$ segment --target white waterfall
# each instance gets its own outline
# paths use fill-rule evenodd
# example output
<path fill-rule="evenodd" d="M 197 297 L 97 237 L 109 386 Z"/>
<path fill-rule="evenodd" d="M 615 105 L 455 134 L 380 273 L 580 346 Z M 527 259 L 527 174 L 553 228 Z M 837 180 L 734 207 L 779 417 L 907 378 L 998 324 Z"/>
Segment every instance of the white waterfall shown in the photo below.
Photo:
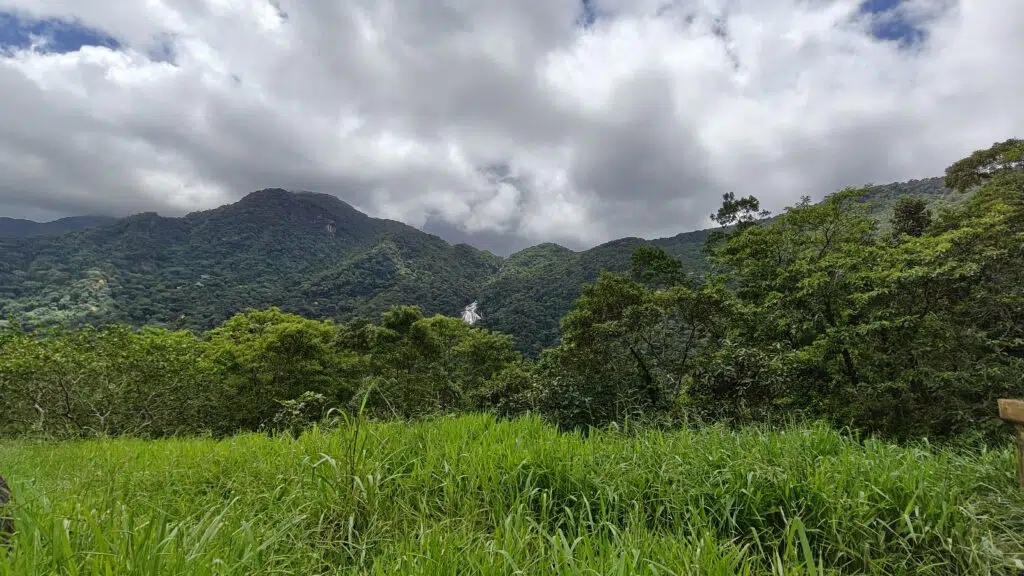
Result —
<path fill-rule="evenodd" d="M 477 313 L 478 302 L 474 301 L 470 305 L 466 306 L 461 314 L 461 318 L 468 324 L 472 325 L 482 318 L 480 314 Z"/>

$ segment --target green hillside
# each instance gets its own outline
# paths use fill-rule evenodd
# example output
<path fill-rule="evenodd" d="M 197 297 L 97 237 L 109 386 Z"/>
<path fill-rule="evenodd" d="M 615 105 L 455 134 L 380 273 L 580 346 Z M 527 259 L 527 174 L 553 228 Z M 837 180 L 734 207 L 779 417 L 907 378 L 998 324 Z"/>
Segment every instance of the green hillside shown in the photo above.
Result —
<path fill-rule="evenodd" d="M 479 286 L 499 268 L 499 258 L 466 246 L 454 246 L 401 223 L 367 217 L 333 196 L 263 189 L 234 204 L 180 218 L 164 218 L 152 213 L 138 214 L 109 225 L 54 237 L 0 238 L 0 310 L 30 323 L 113 321 L 210 328 L 241 309 L 272 305 L 314 316 L 342 318 L 360 314 L 374 314 L 393 304 L 414 302 L 430 312 L 454 313 L 475 297 Z"/>
<path fill-rule="evenodd" d="M 688 232 L 662 239 L 623 238 L 578 253 L 554 244 L 541 244 L 504 259 L 466 245 L 454 245 L 399 222 L 371 218 L 333 196 L 269 189 L 251 193 L 237 203 L 179 218 L 166 218 L 153 213 L 139 214 L 110 223 L 57 235 L 0 237 L 0 315 L 31 325 L 116 322 L 209 329 L 238 311 L 274 305 L 305 316 L 340 320 L 375 315 L 396 304 L 417 304 L 426 312 L 454 315 L 473 300 L 479 301 L 484 326 L 513 335 L 522 351 L 532 355 L 557 342 L 559 321 L 570 309 L 583 283 L 593 282 L 601 270 L 628 272 L 633 249 L 648 241 L 683 261 L 686 270 L 697 272 L 706 264 L 701 249 L 708 231 Z M 897 198 L 918 194 L 936 207 L 958 199 L 937 178 L 868 188 L 865 198 L 879 220 L 886 220 Z"/>
<path fill-rule="evenodd" d="M 117 218 L 98 216 L 79 216 L 77 217 L 69 217 L 42 223 L 28 220 L 0 217 L 0 238 L 58 235 L 64 233 L 87 228 L 101 226 L 113 223 Z"/>
<path fill-rule="evenodd" d="M 885 230 L 888 226 L 888 220 L 896 203 L 900 198 L 915 197 L 925 200 L 931 210 L 936 213 L 947 207 L 961 203 L 970 195 L 959 193 L 944 186 L 942 178 L 937 177 L 925 179 L 871 186 L 867 188 L 867 193 L 862 199 L 870 205 L 869 213 L 879 220 L 881 229 Z"/>

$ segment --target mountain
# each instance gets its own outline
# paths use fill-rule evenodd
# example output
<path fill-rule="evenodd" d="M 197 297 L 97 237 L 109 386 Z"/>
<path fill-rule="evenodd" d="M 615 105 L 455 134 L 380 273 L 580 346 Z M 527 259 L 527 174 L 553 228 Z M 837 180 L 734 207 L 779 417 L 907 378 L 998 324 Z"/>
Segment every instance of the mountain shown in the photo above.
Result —
<path fill-rule="evenodd" d="M 25 237 L 45 235 L 57 235 L 72 231 L 109 224 L 117 220 L 116 218 L 100 216 L 74 216 L 43 223 L 26 220 L 0 217 L 0 237 Z"/>
<path fill-rule="evenodd" d="M 705 230 L 650 241 L 639 238 L 625 238 L 609 242 L 582 252 L 575 252 L 555 244 L 542 244 L 519 252 L 507 258 L 497 272 L 482 288 L 478 299 L 483 316 L 481 325 L 515 335 L 521 350 L 532 356 L 558 340 L 559 320 L 570 310 L 575 299 L 579 296 L 581 284 L 595 281 L 601 269 L 621 273 L 631 271 L 631 255 L 637 247 L 646 243 L 661 247 L 684 262 L 688 270 L 697 271 L 705 266 L 700 250 L 709 231 Z"/>
<path fill-rule="evenodd" d="M 514 335 L 521 350 L 531 355 L 557 342 L 560 317 L 569 311 L 583 283 L 594 281 L 601 269 L 626 273 L 634 249 L 645 242 L 658 246 L 681 259 L 689 270 L 698 271 L 705 265 L 701 251 L 708 229 L 660 239 L 622 238 L 578 253 L 556 244 L 540 244 L 503 259 L 465 244 L 451 245 L 440 238 L 395 221 L 371 218 L 331 195 L 268 189 L 253 192 L 236 203 L 174 219 L 147 212 L 58 235 L 37 235 L 0 238 L 0 314 L 31 324 L 102 322 L 109 321 L 208 329 L 238 311 L 274 305 L 306 316 L 344 320 L 359 316 L 373 317 L 394 304 L 418 304 L 427 314 L 457 315 L 465 305 L 478 300 L 483 326 Z M 897 198 L 910 194 L 922 196 L 935 205 L 958 201 L 939 178 L 871 187 L 864 198 L 883 221 Z"/>
<path fill-rule="evenodd" d="M 233 204 L 179 218 L 166 218 L 153 213 L 138 214 L 107 225 L 52 237 L 0 238 L 0 314 L 18 316 L 30 323 L 109 321 L 210 328 L 241 309 L 274 305 L 305 315 L 343 319 L 362 314 L 373 315 L 394 304 L 418 303 L 428 312 L 455 313 L 475 298 L 480 285 L 500 268 L 500 258 L 464 245 L 454 245 L 398 222 L 371 218 L 333 196 L 271 189 L 255 192 Z"/>

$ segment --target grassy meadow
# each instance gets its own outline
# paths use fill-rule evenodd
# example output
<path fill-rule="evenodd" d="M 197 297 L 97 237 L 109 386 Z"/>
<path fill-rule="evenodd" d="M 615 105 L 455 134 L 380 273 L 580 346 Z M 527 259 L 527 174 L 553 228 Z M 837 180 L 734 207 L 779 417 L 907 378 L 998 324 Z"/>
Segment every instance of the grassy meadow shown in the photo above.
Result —
<path fill-rule="evenodd" d="M 8 551 L 0 546 L 0 575 L 411 574 L 1016 574 L 1015 560 L 1024 558 L 1024 499 L 1017 487 L 1013 449 L 957 452 L 923 445 L 911 447 L 853 438 L 824 426 L 802 426 L 774 432 L 751 428 L 737 432 L 718 427 L 668 432 L 599 432 L 586 437 L 563 433 L 533 417 L 501 422 L 482 414 L 406 423 L 346 423 L 334 429 L 312 429 L 298 438 L 249 434 L 226 439 L 96 440 L 57 443 L 0 442 L 0 472 L 10 479 L 17 504 L 12 511 L 19 529 Z"/>

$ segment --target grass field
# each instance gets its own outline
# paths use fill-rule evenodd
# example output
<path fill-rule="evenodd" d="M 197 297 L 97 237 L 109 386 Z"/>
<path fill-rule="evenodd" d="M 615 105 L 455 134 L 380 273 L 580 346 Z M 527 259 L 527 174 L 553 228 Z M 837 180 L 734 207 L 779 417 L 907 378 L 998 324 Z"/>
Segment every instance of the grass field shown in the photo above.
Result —
<path fill-rule="evenodd" d="M 245 435 L 225 440 L 107 440 L 70 443 L 0 442 L 0 472 L 11 479 L 18 504 L 13 510 L 19 530 L 10 553 L 0 547 L 0 575 L 71 574 L 622 574 L 1015 574 L 1014 559 L 1024 559 L 1024 500 L 1016 486 L 1014 455 L 1010 449 L 956 453 L 926 447 L 899 447 L 875 440 L 858 441 L 821 425 L 774 432 L 712 428 L 665 433 L 599 433 L 586 438 L 561 433 L 533 418 L 500 423 L 487 416 L 468 416 L 415 423 L 374 423 L 311 431 L 299 438 Z"/>

